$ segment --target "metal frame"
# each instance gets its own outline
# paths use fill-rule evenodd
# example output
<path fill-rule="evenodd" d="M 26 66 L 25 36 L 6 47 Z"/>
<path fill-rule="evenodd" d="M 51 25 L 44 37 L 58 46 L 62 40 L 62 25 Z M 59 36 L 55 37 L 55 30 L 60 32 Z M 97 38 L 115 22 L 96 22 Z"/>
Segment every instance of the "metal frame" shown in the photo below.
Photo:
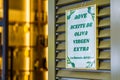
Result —
<path fill-rule="evenodd" d="M 3 65 L 2 76 L 2 80 L 8 80 L 8 10 L 9 4 L 9 0 L 3 0 L 3 21 L 2 19 L 3 27 L 3 44 L 2 51 Z"/>
<path fill-rule="evenodd" d="M 48 0 L 48 21 L 49 19 L 48 23 L 48 27 L 49 25 L 48 30 L 48 36 L 49 34 L 48 39 L 48 80 L 56 80 L 55 77 L 56 73 L 55 75 L 55 0 Z"/>
<path fill-rule="evenodd" d="M 120 80 L 120 62 L 119 64 L 120 58 L 120 36 L 119 38 L 120 30 L 120 7 L 119 9 L 120 5 L 120 0 L 111 0 L 111 80 Z"/>
<path fill-rule="evenodd" d="M 1 27 L 3 23 L 1 22 L 3 21 L 0 21 L 0 25 Z"/>

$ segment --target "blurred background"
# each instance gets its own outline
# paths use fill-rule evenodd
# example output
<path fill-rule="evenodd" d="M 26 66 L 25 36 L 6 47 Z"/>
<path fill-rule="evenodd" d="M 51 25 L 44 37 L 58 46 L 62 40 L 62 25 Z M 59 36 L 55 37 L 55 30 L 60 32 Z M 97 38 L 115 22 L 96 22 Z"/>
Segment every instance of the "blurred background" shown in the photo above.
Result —
<path fill-rule="evenodd" d="M 8 80 L 48 80 L 48 18 L 47 20 L 48 14 L 48 0 L 9 0 L 9 9 L 8 15 L 9 13 L 8 34 Z M 2 35 L 3 29 L 1 25 L 0 28 L 0 76 L 2 73 L 2 51 Z M 3 0 L 0 0 L 0 20 L 2 20 L 3 16 Z"/>

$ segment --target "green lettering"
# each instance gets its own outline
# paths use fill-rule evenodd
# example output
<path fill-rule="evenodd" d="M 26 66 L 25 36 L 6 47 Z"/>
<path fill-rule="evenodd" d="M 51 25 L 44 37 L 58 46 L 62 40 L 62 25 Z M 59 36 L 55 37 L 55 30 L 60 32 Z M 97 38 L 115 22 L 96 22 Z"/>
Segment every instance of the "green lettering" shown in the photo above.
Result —
<path fill-rule="evenodd" d="M 84 18 L 87 18 L 87 13 L 83 14 L 84 16 Z"/>
<path fill-rule="evenodd" d="M 80 15 L 76 15 L 75 18 L 76 19 L 80 19 Z"/>
<path fill-rule="evenodd" d="M 76 44 L 85 43 L 89 43 L 90 39 L 76 39 L 78 40 L 73 40 L 73 43 Z"/>
<path fill-rule="evenodd" d="M 83 23 L 81 24 L 71 25 L 70 29 L 73 29 L 84 28 L 92 27 L 93 23 L 92 22 L 90 23 L 85 23 L 87 24 Z"/>
<path fill-rule="evenodd" d="M 89 49 L 89 47 L 74 47 L 74 50 L 72 50 L 76 52 L 77 51 L 88 51 Z"/>
<path fill-rule="evenodd" d="M 88 31 L 83 31 L 79 32 L 75 32 L 74 34 L 75 38 L 77 36 L 87 35 L 88 33 Z"/>
<path fill-rule="evenodd" d="M 88 31 L 85 31 L 85 35 L 89 34 L 88 33 Z"/>
<path fill-rule="evenodd" d="M 86 18 L 87 17 L 87 13 L 83 13 L 85 14 L 80 14 L 76 15 L 74 19 L 76 20 L 77 19 Z"/>
<path fill-rule="evenodd" d="M 86 26 L 87 27 L 92 27 L 92 23 L 93 25 L 92 21 L 91 23 L 87 23 Z"/>
<path fill-rule="evenodd" d="M 70 29 L 74 29 L 74 24 L 73 26 L 72 24 Z"/>

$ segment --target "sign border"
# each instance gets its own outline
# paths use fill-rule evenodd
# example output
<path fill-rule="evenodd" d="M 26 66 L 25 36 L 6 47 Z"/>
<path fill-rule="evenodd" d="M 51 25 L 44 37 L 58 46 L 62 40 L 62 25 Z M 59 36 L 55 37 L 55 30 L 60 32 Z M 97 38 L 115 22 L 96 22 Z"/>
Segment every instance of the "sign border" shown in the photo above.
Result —
<path fill-rule="evenodd" d="M 84 6 L 80 7 L 71 9 L 65 10 L 65 25 L 66 29 L 65 27 L 66 33 L 65 37 L 66 45 L 65 43 L 66 47 L 65 45 L 66 50 L 65 53 L 66 51 L 65 58 L 65 64 L 66 68 L 71 69 L 76 69 L 89 70 L 97 70 L 99 65 L 98 64 L 98 37 L 97 39 L 98 35 L 98 28 L 97 30 L 98 24 L 98 17 L 97 19 L 98 13 L 98 9 L 96 5 L 96 4 L 92 5 Z M 66 13 L 71 10 L 75 10 L 84 8 L 88 7 L 92 7 L 91 6 L 95 7 L 95 21 L 94 19 L 95 26 L 95 34 L 96 32 L 95 37 L 96 35 L 95 39 L 96 43 L 95 42 L 96 46 L 96 47 L 95 51 L 96 49 L 95 53 L 96 51 L 95 56 L 95 68 L 71 68 L 67 67 L 67 61 L 68 49 L 68 45 L 67 47 L 68 43 L 68 37 L 67 39 L 68 33 L 68 29 L 67 25 L 68 27 L 67 22 L 67 18 Z"/>

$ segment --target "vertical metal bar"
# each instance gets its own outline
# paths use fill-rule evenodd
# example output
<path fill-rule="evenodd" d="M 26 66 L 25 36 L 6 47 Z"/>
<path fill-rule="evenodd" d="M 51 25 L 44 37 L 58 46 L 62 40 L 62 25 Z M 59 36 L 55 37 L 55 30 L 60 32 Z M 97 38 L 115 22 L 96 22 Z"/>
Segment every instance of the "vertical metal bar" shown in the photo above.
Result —
<path fill-rule="evenodd" d="M 8 8 L 9 4 L 8 6 L 9 0 L 3 0 L 3 7 L 4 5 L 3 9 L 4 7 L 3 12 L 3 46 L 2 51 L 3 65 L 2 76 L 2 80 L 8 80 Z"/>
<path fill-rule="evenodd" d="M 48 0 L 48 35 L 49 33 L 48 38 L 48 57 L 49 55 L 48 62 L 48 71 L 49 69 L 48 74 L 48 80 L 56 80 L 55 77 L 56 73 L 55 75 L 55 69 L 56 71 L 55 66 L 55 1 L 57 0 Z"/>
<path fill-rule="evenodd" d="M 11 55 L 11 59 L 10 64 L 11 62 L 10 66 L 11 64 L 10 69 L 10 80 L 13 80 L 13 54 L 14 48 L 12 47 L 10 48 L 11 52 L 10 51 Z"/>
<path fill-rule="evenodd" d="M 111 80 L 120 80 L 120 62 L 119 64 L 120 58 L 120 36 L 119 38 L 120 30 L 120 7 L 119 9 L 120 5 L 120 0 L 111 0 Z"/>
<path fill-rule="evenodd" d="M 2 21 L 0 21 L 0 26 L 2 26 Z"/>

